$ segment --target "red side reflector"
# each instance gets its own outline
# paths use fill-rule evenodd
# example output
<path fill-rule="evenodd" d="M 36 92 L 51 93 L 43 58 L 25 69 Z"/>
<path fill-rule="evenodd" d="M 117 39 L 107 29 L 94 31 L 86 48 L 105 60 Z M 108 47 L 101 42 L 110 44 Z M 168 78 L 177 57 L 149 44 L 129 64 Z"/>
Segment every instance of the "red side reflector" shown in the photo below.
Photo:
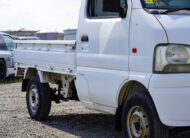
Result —
<path fill-rule="evenodd" d="M 132 53 L 137 53 L 137 48 L 133 48 L 132 51 Z"/>

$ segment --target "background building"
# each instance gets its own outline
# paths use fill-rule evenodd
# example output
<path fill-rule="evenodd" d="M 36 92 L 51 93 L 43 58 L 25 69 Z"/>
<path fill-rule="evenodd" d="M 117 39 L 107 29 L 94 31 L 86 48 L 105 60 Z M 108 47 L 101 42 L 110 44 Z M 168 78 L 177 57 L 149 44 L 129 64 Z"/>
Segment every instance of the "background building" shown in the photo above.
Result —
<path fill-rule="evenodd" d="M 17 31 L 1 31 L 7 33 L 13 36 L 17 37 L 21 40 L 76 40 L 76 37 L 77 29 L 68 29 L 63 31 L 65 32 L 60 32 L 52 31 L 54 32 L 46 31 L 30 30 L 21 29 Z"/>
<path fill-rule="evenodd" d="M 68 30 L 64 30 L 64 40 L 76 40 L 77 29 L 66 29 Z"/>
<path fill-rule="evenodd" d="M 64 38 L 64 33 L 62 32 L 39 32 L 35 35 L 41 40 L 63 40 Z"/>
<path fill-rule="evenodd" d="M 37 32 L 40 30 L 29 30 L 21 29 L 17 31 L 2 31 L 11 35 L 18 36 L 30 36 L 35 37 Z"/>

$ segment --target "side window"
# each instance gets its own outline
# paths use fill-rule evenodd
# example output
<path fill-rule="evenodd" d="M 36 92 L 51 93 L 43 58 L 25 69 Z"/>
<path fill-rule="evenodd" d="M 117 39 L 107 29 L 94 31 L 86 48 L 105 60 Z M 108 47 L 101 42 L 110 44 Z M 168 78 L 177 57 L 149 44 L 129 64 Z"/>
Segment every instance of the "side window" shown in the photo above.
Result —
<path fill-rule="evenodd" d="M 0 35 L 0 50 L 8 50 L 4 41 L 2 37 Z"/>
<path fill-rule="evenodd" d="M 13 40 L 10 36 L 6 35 L 3 35 L 3 38 L 9 50 L 13 50 L 14 48 L 14 44 Z"/>
<path fill-rule="evenodd" d="M 105 8 L 106 5 L 108 5 L 114 8 L 117 7 L 115 8 L 120 8 L 120 5 L 115 4 L 117 5 L 115 5 L 113 1 L 112 4 L 109 0 L 105 1 L 107 0 L 88 0 L 88 4 L 87 11 L 88 17 L 93 18 L 104 18 L 119 17 L 120 13 L 118 12 L 105 12 L 104 8 Z"/>

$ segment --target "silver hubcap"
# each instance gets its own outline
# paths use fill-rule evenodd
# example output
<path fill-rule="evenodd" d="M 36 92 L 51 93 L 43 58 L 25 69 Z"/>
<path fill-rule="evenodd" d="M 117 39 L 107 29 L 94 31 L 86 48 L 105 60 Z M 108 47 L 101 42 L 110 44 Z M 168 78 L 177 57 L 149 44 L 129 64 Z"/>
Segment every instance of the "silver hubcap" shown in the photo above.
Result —
<path fill-rule="evenodd" d="M 127 117 L 127 127 L 128 133 L 130 138 L 144 138 L 148 137 L 149 130 L 149 126 L 148 119 L 146 114 L 141 107 L 137 106 L 135 106 L 131 108 Z"/>
<path fill-rule="evenodd" d="M 30 107 L 32 111 L 32 112 L 36 113 L 39 106 L 39 95 L 38 90 L 36 86 L 37 85 L 32 84 L 34 85 L 31 85 L 29 92 L 29 101 Z"/>

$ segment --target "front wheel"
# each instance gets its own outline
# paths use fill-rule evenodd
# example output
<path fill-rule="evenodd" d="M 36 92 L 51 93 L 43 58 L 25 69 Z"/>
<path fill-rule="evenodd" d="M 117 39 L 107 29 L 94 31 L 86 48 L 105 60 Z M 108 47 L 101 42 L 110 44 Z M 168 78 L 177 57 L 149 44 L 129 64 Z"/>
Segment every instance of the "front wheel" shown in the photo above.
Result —
<path fill-rule="evenodd" d="M 167 127 L 162 124 L 159 118 L 153 102 L 151 98 L 148 93 L 149 92 L 140 92 L 132 95 L 126 102 L 124 106 L 122 117 L 122 125 L 123 133 L 126 138 L 168 138 L 168 131 Z"/>
<path fill-rule="evenodd" d="M 31 78 L 28 84 L 26 98 L 27 105 L 28 111 L 32 119 L 36 119 L 34 120 L 41 121 L 47 119 L 48 116 L 51 108 L 51 96 L 50 89 L 48 84 L 44 84 L 40 82 L 39 77 L 36 76 Z"/>

